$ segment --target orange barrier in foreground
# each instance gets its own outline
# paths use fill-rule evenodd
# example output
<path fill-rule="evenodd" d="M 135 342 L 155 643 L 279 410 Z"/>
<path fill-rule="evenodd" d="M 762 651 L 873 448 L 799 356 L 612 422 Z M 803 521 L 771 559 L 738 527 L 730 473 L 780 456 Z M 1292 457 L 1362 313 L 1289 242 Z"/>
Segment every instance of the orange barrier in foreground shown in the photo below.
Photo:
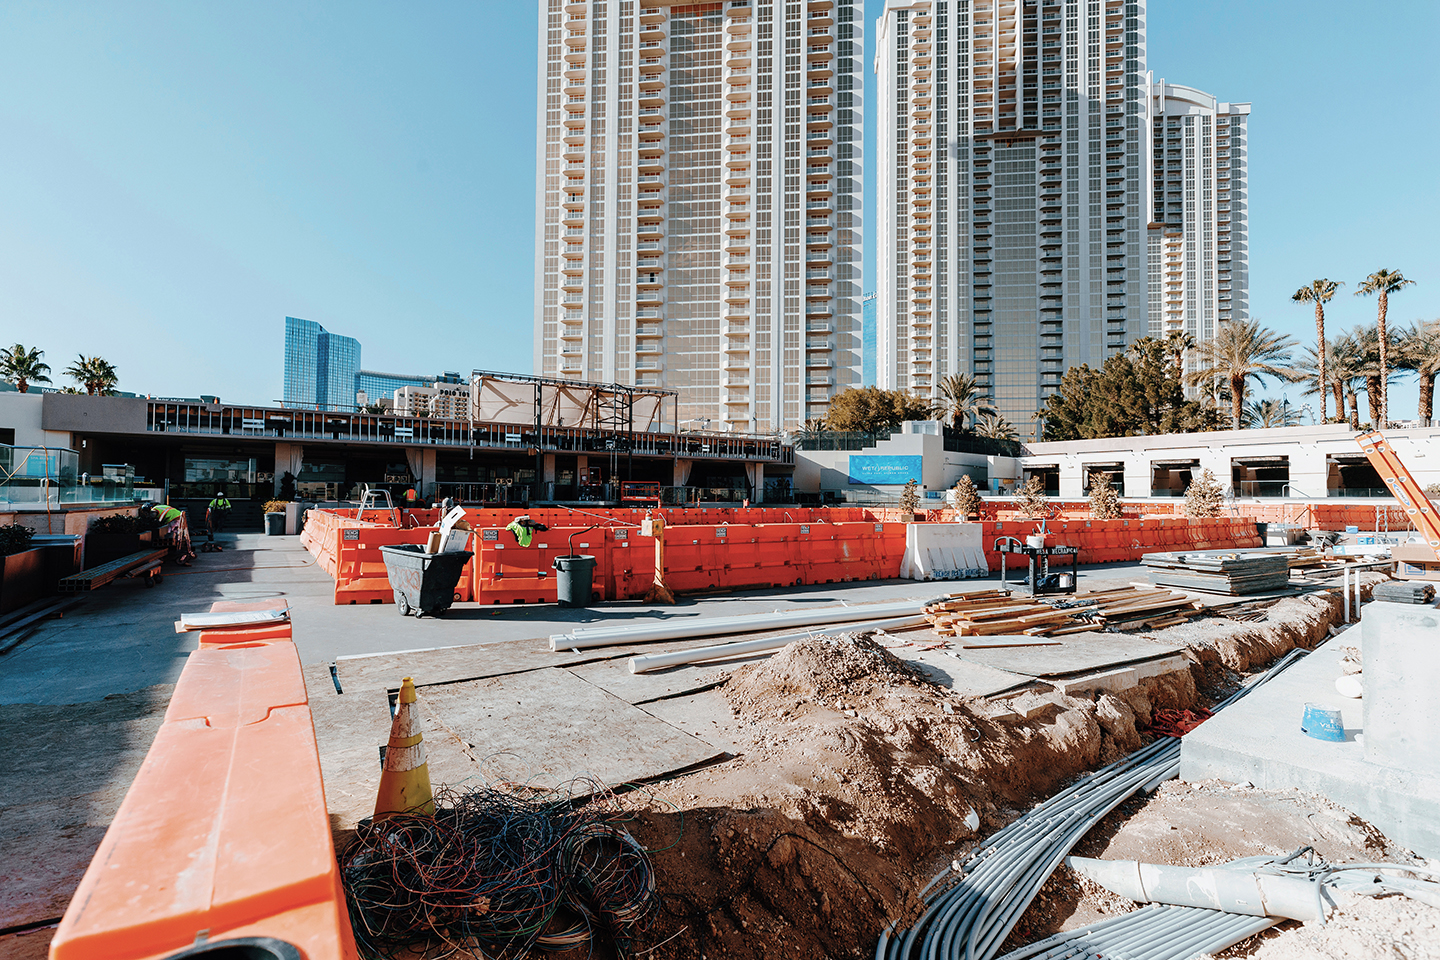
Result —
<path fill-rule="evenodd" d="M 299 660 L 287 625 L 203 632 L 178 681 L 160 731 L 70 903 L 50 947 L 50 960 L 149 960 L 190 947 L 203 937 L 214 943 L 249 937 L 272 937 L 295 945 L 306 960 L 352 960 L 357 957 L 329 827 L 314 731 Z M 265 606 L 217 603 L 216 611 Z M 260 640 L 258 633 L 284 633 Z"/>

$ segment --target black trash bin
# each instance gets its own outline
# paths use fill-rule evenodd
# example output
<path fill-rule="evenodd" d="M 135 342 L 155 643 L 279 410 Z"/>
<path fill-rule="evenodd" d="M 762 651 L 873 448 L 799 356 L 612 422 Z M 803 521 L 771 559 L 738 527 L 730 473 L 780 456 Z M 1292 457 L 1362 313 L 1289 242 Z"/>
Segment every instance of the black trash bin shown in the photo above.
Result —
<path fill-rule="evenodd" d="M 553 567 L 557 572 L 557 593 L 558 605 L 562 607 L 587 607 L 591 601 L 593 585 L 593 571 L 596 557 L 589 555 L 570 555 L 557 557 L 553 561 Z"/>
<path fill-rule="evenodd" d="M 397 607 L 401 615 L 436 615 L 448 610 L 456 598 L 455 589 L 465 565 L 474 554 L 469 551 L 456 551 L 434 554 L 426 553 L 421 545 L 402 544 L 380 546 Z"/>
<path fill-rule="evenodd" d="M 272 512 L 264 514 L 265 528 L 266 534 L 273 536 L 284 535 L 286 523 L 286 515 L 281 512 Z"/>

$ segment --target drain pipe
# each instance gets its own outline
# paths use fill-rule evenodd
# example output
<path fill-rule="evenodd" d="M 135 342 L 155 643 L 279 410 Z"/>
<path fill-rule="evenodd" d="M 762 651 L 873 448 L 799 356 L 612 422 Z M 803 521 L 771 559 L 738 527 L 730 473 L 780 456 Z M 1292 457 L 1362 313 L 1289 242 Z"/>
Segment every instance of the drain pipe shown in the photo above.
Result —
<path fill-rule="evenodd" d="M 1266 874 L 1243 869 L 1211 868 L 1191 868 L 1143 863 L 1127 860 L 1111 861 L 1072 856 L 1065 859 L 1066 865 L 1114 893 L 1140 903 L 1149 902 L 1198 907 L 1256 917 L 1268 916 L 1305 921 L 1325 921 L 1325 911 L 1318 884 L 1315 880 L 1292 876 Z"/>

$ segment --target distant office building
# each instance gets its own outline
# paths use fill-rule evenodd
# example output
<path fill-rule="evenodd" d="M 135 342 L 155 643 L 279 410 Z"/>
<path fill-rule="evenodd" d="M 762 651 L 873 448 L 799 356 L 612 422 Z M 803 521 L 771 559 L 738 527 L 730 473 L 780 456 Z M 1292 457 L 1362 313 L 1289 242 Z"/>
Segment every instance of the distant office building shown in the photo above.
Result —
<path fill-rule="evenodd" d="M 452 375 L 458 382 L 458 374 L 448 374 L 443 377 L 415 375 L 403 375 L 361 370 L 356 376 L 356 400 L 361 404 L 393 399 L 397 391 L 406 387 L 423 388 L 438 382 L 444 382 Z"/>
<path fill-rule="evenodd" d="M 318 323 L 287 316 L 285 331 L 284 387 L 282 406 L 314 409 L 352 411 L 361 406 L 391 400 L 397 390 L 407 387 L 428 387 L 437 383 L 459 383 L 461 378 L 457 372 L 447 372 L 439 376 L 403 375 L 361 369 L 361 344 L 357 339 L 329 333 Z"/>
<path fill-rule="evenodd" d="M 332 410 L 352 410 L 355 405 L 356 379 L 360 369 L 361 345 L 357 339 L 328 333 L 319 323 L 291 317 L 286 317 L 283 405 Z"/>
<path fill-rule="evenodd" d="M 539 375 L 678 389 L 681 421 L 711 422 L 725 430 L 766 432 L 785 429 L 825 414 L 831 395 L 858 382 L 862 252 L 863 0 L 727 0 L 715 3 L 619 0 L 539 0 L 535 360 Z"/>
<path fill-rule="evenodd" d="M 876 386 L 876 354 L 877 348 L 876 293 L 868 293 L 862 299 L 862 376 L 861 385 L 867 386 Z"/>
<path fill-rule="evenodd" d="M 405 385 L 393 392 L 393 410 L 397 415 L 452 420 L 469 419 L 471 390 L 469 383 L 447 382 L 442 380 L 423 386 Z"/>
<path fill-rule="evenodd" d="M 1151 194 L 1148 239 L 1148 333 L 1160 339 L 1173 332 L 1189 334 L 1197 344 L 1213 339 L 1221 322 L 1248 319 L 1248 103 L 1225 103 L 1202 91 L 1147 77 L 1148 129 L 1153 148 L 1145 150 Z M 1195 359 L 1186 357 L 1186 369 L 1195 370 Z"/>

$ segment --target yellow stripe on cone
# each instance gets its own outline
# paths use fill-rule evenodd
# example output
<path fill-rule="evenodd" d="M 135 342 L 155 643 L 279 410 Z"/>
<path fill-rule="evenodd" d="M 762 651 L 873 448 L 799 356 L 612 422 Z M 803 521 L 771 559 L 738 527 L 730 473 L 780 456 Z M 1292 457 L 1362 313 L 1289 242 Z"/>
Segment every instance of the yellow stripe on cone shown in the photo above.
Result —
<path fill-rule="evenodd" d="M 374 814 L 375 821 L 396 813 L 409 812 L 434 814 L 433 796 L 416 701 L 417 697 L 412 678 L 405 677 L 399 694 L 396 714 L 393 719 Z"/>

